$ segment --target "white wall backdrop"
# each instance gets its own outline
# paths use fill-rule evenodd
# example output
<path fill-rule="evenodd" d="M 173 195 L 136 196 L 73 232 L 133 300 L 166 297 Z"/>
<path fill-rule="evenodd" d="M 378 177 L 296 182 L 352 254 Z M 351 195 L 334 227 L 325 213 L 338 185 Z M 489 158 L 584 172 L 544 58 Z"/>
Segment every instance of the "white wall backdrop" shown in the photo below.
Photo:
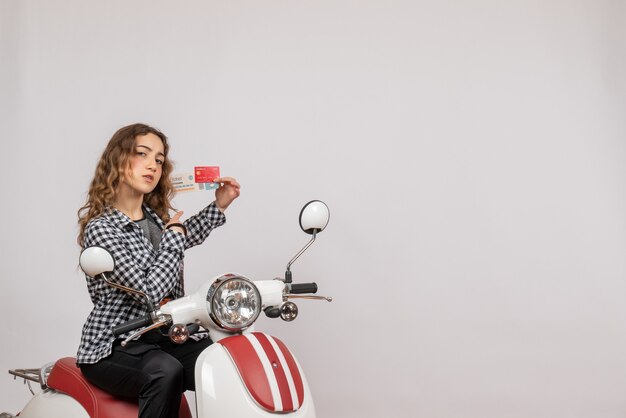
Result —
<path fill-rule="evenodd" d="M 332 211 L 329 227 L 293 269 L 296 281 L 317 281 L 321 293 L 334 296 L 334 303 L 300 302 L 301 316 L 292 324 L 263 319 L 258 326 L 290 344 L 308 375 L 320 417 L 361 417 L 406 416 L 435 418 L 620 417 L 626 416 L 626 121 L 626 4 L 622 1 L 515 0 L 311 1 L 166 1 L 0 0 L 0 134 L 2 149 L 0 263 L 1 324 L 0 411 L 17 412 L 31 395 L 5 372 L 8 368 L 35 367 L 75 352 L 90 305 L 83 277 L 77 269 L 76 218 L 101 151 L 116 128 L 139 120 L 156 126 L 169 135 L 178 169 L 215 164 L 241 181 L 243 195 L 228 212 L 228 223 L 186 257 L 188 290 L 192 290 L 208 277 L 231 269 L 261 279 L 281 275 L 286 263 L 307 240 L 296 222 L 301 205 L 312 198 L 326 200 Z M 175 203 L 189 215 L 210 201 L 210 195 L 180 195 Z"/>

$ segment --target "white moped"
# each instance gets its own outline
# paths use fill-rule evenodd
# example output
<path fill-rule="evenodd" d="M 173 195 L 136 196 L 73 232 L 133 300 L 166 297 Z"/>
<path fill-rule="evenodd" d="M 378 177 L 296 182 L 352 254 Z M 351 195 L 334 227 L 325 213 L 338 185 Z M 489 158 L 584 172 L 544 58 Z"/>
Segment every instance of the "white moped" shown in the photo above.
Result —
<path fill-rule="evenodd" d="M 155 328 L 168 330 L 172 341 L 182 344 L 202 326 L 214 342 L 198 356 L 195 368 L 196 396 L 196 414 L 197 418 L 275 417 L 280 414 L 295 418 L 315 418 L 315 409 L 309 387 L 299 363 L 284 343 L 277 338 L 254 330 L 254 324 L 262 311 L 269 317 L 292 321 L 298 315 L 298 307 L 288 299 L 305 298 L 331 301 L 332 298 L 310 295 L 318 290 L 315 283 L 293 284 L 290 266 L 315 240 L 317 234 L 325 228 L 329 220 L 329 209 L 323 202 L 315 200 L 306 204 L 300 213 L 300 227 L 313 237 L 288 263 L 284 278 L 254 282 L 239 274 L 229 273 L 220 275 L 208 281 L 193 294 L 174 300 L 155 309 L 146 294 L 110 281 L 106 275 L 116 267 L 110 252 L 100 247 L 89 247 L 80 254 L 80 266 L 89 276 L 103 278 L 109 285 L 136 295 L 146 301 L 148 315 L 116 326 L 113 331 L 116 336 L 136 331 L 123 341 L 122 346 Z M 31 382 L 37 382 L 42 388 L 18 414 L 19 418 L 137 418 L 137 401 L 116 398 L 85 381 L 73 357 L 67 357 L 37 369 L 10 369 L 9 374 L 25 379 L 31 389 Z M 191 418 L 191 411 L 183 395 L 179 417 Z M 0 418 L 13 418 L 17 416 L 6 412 L 1 414 Z"/>

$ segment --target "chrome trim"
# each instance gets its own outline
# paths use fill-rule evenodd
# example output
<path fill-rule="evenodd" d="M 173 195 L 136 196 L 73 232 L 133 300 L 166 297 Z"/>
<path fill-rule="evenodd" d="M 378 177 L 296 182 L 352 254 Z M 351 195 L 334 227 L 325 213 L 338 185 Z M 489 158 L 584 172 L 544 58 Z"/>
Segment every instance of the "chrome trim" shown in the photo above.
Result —
<path fill-rule="evenodd" d="M 254 324 L 260 315 L 262 308 L 262 298 L 260 292 L 255 284 L 249 279 L 243 276 L 231 274 L 222 276 L 214 281 L 208 290 L 206 300 L 209 305 L 209 316 L 214 323 L 219 327 L 230 332 L 239 332 L 248 328 Z M 218 289 L 227 282 L 234 280 L 242 280 L 249 283 L 259 297 L 259 308 L 248 326 L 242 327 L 230 327 L 223 324 L 212 311 L 213 299 Z"/>
<path fill-rule="evenodd" d="M 138 338 L 147 332 L 165 325 L 168 325 L 171 321 L 168 314 L 168 316 L 163 315 L 153 324 L 141 330 L 136 332 L 121 342 L 121 346 L 124 347 L 131 341 Z"/>
<path fill-rule="evenodd" d="M 9 370 L 8 373 L 14 376 L 14 379 L 18 377 L 24 379 L 24 381 L 27 385 L 31 394 L 35 395 L 29 382 L 35 382 L 39 384 L 42 390 L 46 390 L 48 388 L 47 383 L 47 379 L 51 371 L 55 364 L 55 362 L 50 362 L 39 368 L 19 369 Z"/>
<path fill-rule="evenodd" d="M 286 270 L 290 272 L 290 267 L 312 244 L 315 241 L 316 237 L 316 232 L 313 232 L 311 240 L 291 259 L 287 265 Z"/>
<path fill-rule="evenodd" d="M 298 315 L 298 308 L 296 304 L 292 302 L 286 302 L 281 305 L 280 310 L 280 318 L 287 322 L 290 322 L 296 319 Z"/>
<path fill-rule="evenodd" d="M 106 277 L 105 273 L 101 273 L 100 275 L 104 280 L 108 284 L 113 287 L 127 292 L 138 296 L 145 299 L 145 303 L 150 311 L 154 311 L 155 309 L 153 304 L 148 295 L 143 292 L 139 291 L 135 289 L 118 284 L 113 282 Z"/>
<path fill-rule="evenodd" d="M 46 364 L 40 369 L 39 374 L 41 381 L 41 385 L 42 389 L 44 389 L 48 388 L 47 384 L 47 380 L 56 362 L 51 362 Z"/>
<path fill-rule="evenodd" d="M 159 310 L 155 310 L 150 313 L 151 319 L 152 317 L 153 322 L 155 322 L 162 318 L 166 317 L 170 317 L 170 315 L 164 314 Z"/>
<path fill-rule="evenodd" d="M 286 294 L 285 297 L 287 299 L 302 299 L 321 300 L 325 300 L 329 302 L 332 302 L 333 298 L 332 297 L 318 296 L 308 295 L 290 294 Z"/>
<path fill-rule="evenodd" d="M 34 381 L 35 382 L 40 383 L 40 378 L 39 373 L 40 369 L 15 369 L 13 370 L 8 370 L 9 374 L 13 375 L 13 376 L 22 378 L 26 380 Z"/>
<path fill-rule="evenodd" d="M 190 335 L 189 328 L 184 324 L 173 324 L 168 331 L 168 335 L 171 341 L 177 344 L 181 344 L 185 343 L 188 339 Z"/>

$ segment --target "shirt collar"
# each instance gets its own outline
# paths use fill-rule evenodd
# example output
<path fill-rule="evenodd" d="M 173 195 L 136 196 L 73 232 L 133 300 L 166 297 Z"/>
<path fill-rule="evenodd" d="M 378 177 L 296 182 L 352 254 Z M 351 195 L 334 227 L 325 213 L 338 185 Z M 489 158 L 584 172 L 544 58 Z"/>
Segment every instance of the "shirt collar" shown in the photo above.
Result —
<path fill-rule="evenodd" d="M 116 228 L 123 229 L 129 225 L 136 225 L 134 221 L 124 213 L 113 207 L 109 207 L 109 219 L 113 224 Z M 163 228 L 163 223 L 161 219 L 156 212 L 149 207 L 144 204 L 142 207 L 155 221 L 160 228 Z"/>
<path fill-rule="evenodd" d="M 121 229 L 125 229 L 126 225 L 133 224 L 135 223 L 126 215 L 124 213 L 113 207 L 109 207 L 109 212 L 108 217 L 110 222 L 117 228 Z"/>

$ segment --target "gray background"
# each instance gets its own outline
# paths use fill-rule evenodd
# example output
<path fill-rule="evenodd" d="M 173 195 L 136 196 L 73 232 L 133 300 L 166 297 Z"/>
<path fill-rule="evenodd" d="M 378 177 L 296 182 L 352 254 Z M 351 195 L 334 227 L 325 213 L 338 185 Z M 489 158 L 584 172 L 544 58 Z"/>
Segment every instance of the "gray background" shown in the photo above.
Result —
<path fill-rule="evenodd" d="M 320 417 L 626 417 L 626 222 L 626 123 L 626 4 L 622 1 L 431 1 L 82 1 L 0 0 L 0 137 L 2 142 L 1 306 L 0 410 L 18 411 L 30 394 L 4 371 L 10 368 L 33 367 L 74 353 L 90 305 L 83 278 L 77 269 L 76 218 L 101 151 L 116 128 L 139 120 L 159 127 L 170 137 L 177 168 L 216 164 L 243 184 L 242 196 L 228 212 L 228 223 L 186 257 L 188 291 L 215 274 L 234 270 L 262 280 L 282 274 L 285 264 L 307 240 L 296 224 L 301 205 L 311 199 L 325 199 L 332 211 L 330 226 L 293 269 L 297 281 L 316 281 L 334 303 L 302 302 L 297 322 L 260 320 L 258 328 L 282 338 L 297 355 L 309 379 Z M 189 215 L 211 201 L 210 194 L 179 195 L 175 203 Z"/>

